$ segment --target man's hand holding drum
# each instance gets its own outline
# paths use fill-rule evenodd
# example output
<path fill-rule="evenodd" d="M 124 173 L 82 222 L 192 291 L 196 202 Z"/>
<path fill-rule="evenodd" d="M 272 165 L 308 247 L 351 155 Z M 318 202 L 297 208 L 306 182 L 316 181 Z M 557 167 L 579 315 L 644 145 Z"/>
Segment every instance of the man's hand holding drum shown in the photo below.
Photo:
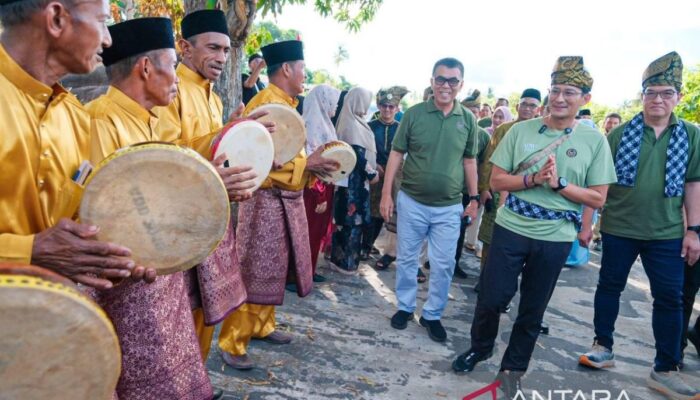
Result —
<path fill-rule="evenodd" d="M 70 278 L 77 282 L 99 289 L 110 289 L 113 285 L 112 281 L 130 277 L 138 280 L 142 279 L 149 283 L 154 281 L 156 277 L 155 269 L 138 266 L 130 259 L 131 251 L 127 248 L 116 244 L 97 241 L 96 236 L 99 231 L 99 227 L 81 224 L 68 219 L 61 219 L 57 225 L 35 235 L 31 263 L 54 271 Z"/>
<path fill-rule="evenodd" d="M 306 169 L 310 171 L 316 175 L 320 177 L 327 177 L 332 172 L 336 171 L 340 168 L 340 164 L 337 161 L 325 158 L 321 154 L 323 150 L 323 146 L 321 146 L 312 153 L 307 159 Z"/>

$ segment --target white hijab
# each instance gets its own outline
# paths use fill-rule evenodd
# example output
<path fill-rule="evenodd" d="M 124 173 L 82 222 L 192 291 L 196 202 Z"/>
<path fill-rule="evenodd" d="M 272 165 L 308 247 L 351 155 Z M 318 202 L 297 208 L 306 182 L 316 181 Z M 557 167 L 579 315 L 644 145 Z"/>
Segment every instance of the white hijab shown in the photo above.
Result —
<path fill-rule="evenodd" d="M 344 100 L 344 104 L 339 116 L 337 124 L 337 133 L 339 139 L 351 145 L 357 145 L 364 148 L 367 151 L 365 156 L 372 169 L 376 169 L 376 148 L 374 136 L 365 119 L 365 116 L 370 106 L 372 98 L 372 94 L 369 90 L 359 87 L 350 90 Z"/>
<path fill-rule="evenodd" d="M 309 155 L 319 147 L 329 142 L 337 140 L 336 132 L 330 118 L 335 114 L 340 95 L 340 91 L 330 86 L 321 84 L 313 88 L 304 99 L 302 116 L 305 121 L 307 135 L 306 148 L 307 155 Z"/>

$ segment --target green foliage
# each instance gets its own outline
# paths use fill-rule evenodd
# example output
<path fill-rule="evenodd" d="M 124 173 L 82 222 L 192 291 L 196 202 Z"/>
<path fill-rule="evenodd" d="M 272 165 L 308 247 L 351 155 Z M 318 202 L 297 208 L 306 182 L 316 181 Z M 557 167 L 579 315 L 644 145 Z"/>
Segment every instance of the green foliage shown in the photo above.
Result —
<path fill-rule="evenodd" d="M 293 40 L 300 36 L 300 31 L 293 29 L 282 29 L 273 23 L 267 21 L 263 21 L 254 25 L 249 34 L 245 46 L 245 54 L 249 56 L 260 51 L 260 48 L 268 44 L 285 40 Z"/>
<path fill-rule="evenodd" d="M 371 20 L 377 12 L 383 1 L 384 0 L 313 0 L 314 8 L 322 17 L 331 17 L 340 23 L 344 24 L 347 30 L 353 32 L 357 32 L 363 24 Z M 269 14 L 276 15 L 281 14 L 284 6 L 289 5 L 302 4 L 307 4 L 307 0 L 258 0 L 258 9 L 263 18 Z"/>
<path fill-rule="evenodd" d="M 676 112 L 680 117 L 697 124 L 700 123 L 700 64 L 693 68 L 689 68 L 684 71 L 683 82 L 684 80 L 683 96 L 679 104 L 676 108 Z"/>

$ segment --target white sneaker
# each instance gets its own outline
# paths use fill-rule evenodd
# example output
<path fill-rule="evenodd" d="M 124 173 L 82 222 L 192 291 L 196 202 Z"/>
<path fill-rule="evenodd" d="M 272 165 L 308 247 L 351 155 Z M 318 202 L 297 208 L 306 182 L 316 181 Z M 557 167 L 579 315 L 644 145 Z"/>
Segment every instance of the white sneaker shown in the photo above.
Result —
<path fill-rule="evenodd" d="M 647 385 L 651 388 L 656 390 L 663 394 L 670 399 L 675 400 L 696 400 L 700 399 L 700 393 L 685 382 L 682 375 L 679 371 L 657 372 L 652 370 L 649 377 L 647 379 Z"/>

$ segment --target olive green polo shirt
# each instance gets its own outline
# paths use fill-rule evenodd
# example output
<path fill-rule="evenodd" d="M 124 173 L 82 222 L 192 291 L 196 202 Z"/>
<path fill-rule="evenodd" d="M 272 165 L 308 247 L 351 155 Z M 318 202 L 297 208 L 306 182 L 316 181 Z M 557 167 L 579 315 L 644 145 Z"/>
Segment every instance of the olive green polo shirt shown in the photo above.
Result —
<path fill-rule="evenodd" d="M 475 158 L 477 154 L 478 136 L 476 118 L 456 100 L 452 111 L 446 116 L 435 105 L 432 100 L 411 107 L 404 114 L 392 145 L 392 150 L 407 154 L 403 167 L 403 178 L 401 184 L 401 190 L 418 202 L 429 206 L 442 207 L 461 203 L 462 194 L 465 180 L 463 162 L 463 158 Z"/>
<path fill-rule="evenodd" d="M 673 128 L 680 120 L 672 113 L 669 125 L 657 140 L 654 129 L 645 124 L 640 153 L 635 187 L 610 185 L 601 223 L 601 231 L 612 235 L 641 240 L 657 240 L 678 239 L 684 237 L 683 208 L 683 197 L 664 197 L 666 154 Z M 683 120 L 687 129 L 689 142 L 689 153 L 686 176 L 686 182 L 700 182 L 700 129 L 688 121 Z M 607 138 L 615 158 L 624 130 L 628 123 L 627 121 L 610 132 Z"/>
<path fill-rule="evenodd" d="M 579 123 L 569 138 L 554 151 L 558 176 L 567 178 L 568 183 L 583 187 L 606 185 L 617 181 L 610 149 L 604 137 L 597 129 Z M 541 117 L 516 123 L 511 127 L 490 158 L 490 162 L 506 171 L 513 172 L 521 162 L 529 158 L 566 133 L 557 130 L 547 129 L 539 133 L 543 123 Z M 577 234 L 574 224 L 564 219 L 554 220 L 543 220 L 524 217 L 503 206 L 497 212 L 496 223 L 516 233 L 534 239 L 556 242 L 573 242 Z M 560 192 L 555 192 L 546 184 L 514 192 L 518 198 L 554 211 L 581 211 L 582 206 L 565 198 Z M 548 158 L 544 158 L 524 173 L 535 174 L 546 162 Z"/>

